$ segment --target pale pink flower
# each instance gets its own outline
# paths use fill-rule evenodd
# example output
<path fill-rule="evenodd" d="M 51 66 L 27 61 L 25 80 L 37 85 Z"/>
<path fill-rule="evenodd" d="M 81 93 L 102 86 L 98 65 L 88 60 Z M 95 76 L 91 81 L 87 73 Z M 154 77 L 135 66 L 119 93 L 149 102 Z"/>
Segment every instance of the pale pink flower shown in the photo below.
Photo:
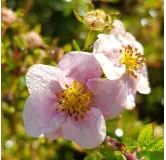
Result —
<path fill-rule="evenodd" d="M 37 33 L 33 31 L 30 31 L 27 35 L 28 46 L 31 48 L 35 48 L 40 47 L 44 45 L 43 41 L 40 35 Z"/>
<path fill-rule="evenodd" d="M 27 99 L 23 113 L 24 124 L 26 132 L 33 137 L 37 137 L 41 134 L 44 134 L 47 138 L 52 140 L 61 137 L 68 140 L 72 140 L 82 147 L 87 149 L 96 147 L 102 143 L 106 135 L 105 119 L 110 119 L 120 114 L 126 104 L 125 89 L 120 79 L 111 81 L 107 79 L 98 78 L 101 76 L 101 67 L 92 54 L 84 52 L 71 52 L 66 54 L 60 62 L 57 68 L 55 67 L 39 64 L 33 65 L 29 70 L 26 77 L 27 84 L 30 94 L 29 98 Z"/>
<path fill-rule="evenodd" d="M 1 13 L 1 18 L 2 22 L 8 25 L 8 26 L 12 24 L 16 21 L 17 17 L 16 19 L 16 14 L 11 10 L 7 8 L 2 8 Z"/>
<path fill-rule="evenodd" d="M 109 35 L 103 34 L 98 35 L 98 39 L 94 44 L 94 48 L 93 53 L 96 58 L 100 64 L 107 78 L 111 80 L 119 79 L 119 78 L 123 80 L 125 87 L 126 85 L 127 95 L 127 104 L 126 108 L 129 109 L 133 109 L 135 106 L 135 97 L 136 91 L 137 91 L 143 94 L 147 94 L 150 93 L 150 89 L 149 84 L 146 67 L 143 56 L 143 48 L 141 44 L 137 41 L 135 39 L 130 33 L 126 32 L 123 25 L 121 21 L 117 20 L 115 20 L 113 24 L 114 28 L 110 33 Z"/>

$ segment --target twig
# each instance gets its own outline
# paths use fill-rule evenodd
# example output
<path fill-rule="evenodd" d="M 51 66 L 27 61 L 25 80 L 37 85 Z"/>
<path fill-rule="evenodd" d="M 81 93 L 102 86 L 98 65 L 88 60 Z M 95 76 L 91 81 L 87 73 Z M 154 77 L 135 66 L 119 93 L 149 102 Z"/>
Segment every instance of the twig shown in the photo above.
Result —
<path fill-rule="evenodd" d="M 24 10 L 24 19 L 26 17 L 31 7 L 33 0 L 28 0 L 28 1 Z"/>
<path fill-rule="evenodd" d="M 1 40 L 3 38 L 6 33 L 6 32 L 8 28 L 7 24 L 1 31 Z"/>

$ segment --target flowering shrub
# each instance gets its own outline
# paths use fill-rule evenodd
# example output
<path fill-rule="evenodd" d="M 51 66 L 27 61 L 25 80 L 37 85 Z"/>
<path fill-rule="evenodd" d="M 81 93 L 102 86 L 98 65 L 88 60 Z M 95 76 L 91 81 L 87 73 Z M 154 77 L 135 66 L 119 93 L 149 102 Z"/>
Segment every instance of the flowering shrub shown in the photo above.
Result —
<path fill-rule="evenodd" d="M 163 105 L 161 87 L 156 87 L 158 75 L 152 78 L 150 66 L 160 67 L 162 63 L 162 55 L 157 59 L 151 55 L 147 56 L 147 47 L 146 43 L 152 44 L 148 37 L 156 36 L 159 33 L 156 25 L 154 30 L 151 28 L 153 35 L 149 35 L 148 31 L 144 39 L 137 35 L 138 30 L 133 31 L 127 24 L 124 30 L 125 19 L 119 20 L 118 13 L 113 10 L 104 9 L 105 3 L 102 4 L 100 9 L 95 9 L 91 3 L 82 6 L 81 1 L 77 3 L 73 1 L 60 2 L 64 5 L 63 15 L 67 15 L 74 7 L 74 15 L 76 19 L 84 24 L 86 29 L 82 28 L 78 29 L 79 24 L 74 21 L 68 26 L 68 17 L 64 18 L 65 25 L 57 20 L 55 22 L 51 21 L 51 26 L 48 21 L 53 12 L 47 9 L 39 17 L 41 24 L 34 25 L 36 19 L 30 18 L 32 12 L 39 12 L 36 10 L 31 12 L 30 8 L 33 2 L 29 0 L 24 9 L 20 9 L 13 11 L 7 8 L 4 0 L 2 3 L 3 7 L 1 12 L 2 18 L 2 78 L 2 117 L 3 119 L 2 128 L 4 132 L 2 136 L 4 147 L 2 151 L 2 159 L 83 159 L 87 160 L 100 159 L 125 159 L 134 160 L 139 159 L 144 160 L 163 159 L 163 127 L 155 123 L 150 123 L 156 120 L 153 115 L 148 119 L 149 112 L 144 113 L 143 109 L 149 106 L 159 113 L 156 106 L 158 101 Z M 59 2 L 48 2 L 48 4 L 56 10 L 56 6 L 61 6 Z M 155 43 L 162 52 L 161 37 L 158 36 L 159 43 Z M 148 12 L 153 17 L 159 13 L 154 9 Z M 55 32 L 60 36 L 55 38 L 51 31 L 56 27 Z M 146 98 L 139 94 L 135 95 L 137 91 L 142 94 L 147 94 Z M 141 20 L 142 27 L 145 24 L 145 18 Z M 154 52 L 153 46 L 149 49 L 150 53 Z M 71 45 L 71 36 L 68 35 L 75 35 Z M 147 114 L 145 119 L 141 118 L 142 114 Z M 125 30 L 132 30 L 133 35 Z M 47 23 L 49 24 L 46 28 L 44 27 Z M 52 36 L 42 36 L 47 34 Z M 44 6 L 47 8 L 47 2 Z M 63 27 L 61 32 L 61 23 Z M 58 16 L 59 20 L 63 19 Z"/>

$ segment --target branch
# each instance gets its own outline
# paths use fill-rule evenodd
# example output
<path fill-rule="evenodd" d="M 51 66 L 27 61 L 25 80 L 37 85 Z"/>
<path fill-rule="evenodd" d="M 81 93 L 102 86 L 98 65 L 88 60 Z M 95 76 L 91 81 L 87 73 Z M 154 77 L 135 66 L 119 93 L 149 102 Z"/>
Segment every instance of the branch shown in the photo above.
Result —
<path fill-rule="evenodd" d="M 24 19 L 26 17 L 31 7 L 33 0 L 28 0 L 28 1 L 25 7 L 24 12 Z"/>

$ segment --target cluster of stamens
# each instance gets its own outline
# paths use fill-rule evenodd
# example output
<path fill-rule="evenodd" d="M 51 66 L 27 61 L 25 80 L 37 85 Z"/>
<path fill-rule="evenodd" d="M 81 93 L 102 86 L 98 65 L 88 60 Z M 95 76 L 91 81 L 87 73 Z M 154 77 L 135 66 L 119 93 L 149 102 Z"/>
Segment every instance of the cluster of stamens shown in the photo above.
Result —
<path fill-rule="evenodd" d="M 126 68 L 129 72 L 134 78 L 137 78 L 136 72 L 141 69 L 142 69 L 143 65 L 145 60 L 144 61 L 143 54 L 137 51 L 139 50 L 137 48 L 133 48 L 129 45 L 126 47 L 122 46 L 124 47 L 120 50 L 121 58 L 119 62 L 120 64 L 124 64 L 126 67 Z"/>
<path fill-rule="evenodd" d="M 56 95 L 58 99 L 58 105 L 56 109 L 57 113 L 58 112 L 64 111 L 68 113 L 68 115 L 72 117 L 77 121 L 81 118 L 82 119 L 84 119 L 85 115 L 88 110 L 90 110 L 91 105 L 95 103 L 92 99 L 93 99 L 94 96 L 92 90 L 88 89 L 88 87 L 84 84 L 81 82 L 79 82 L 75 80 L 71 83 L 73 84 L 70 86 L 66 84 L 65 85 L 66 89 L 63 89 Z"/>

